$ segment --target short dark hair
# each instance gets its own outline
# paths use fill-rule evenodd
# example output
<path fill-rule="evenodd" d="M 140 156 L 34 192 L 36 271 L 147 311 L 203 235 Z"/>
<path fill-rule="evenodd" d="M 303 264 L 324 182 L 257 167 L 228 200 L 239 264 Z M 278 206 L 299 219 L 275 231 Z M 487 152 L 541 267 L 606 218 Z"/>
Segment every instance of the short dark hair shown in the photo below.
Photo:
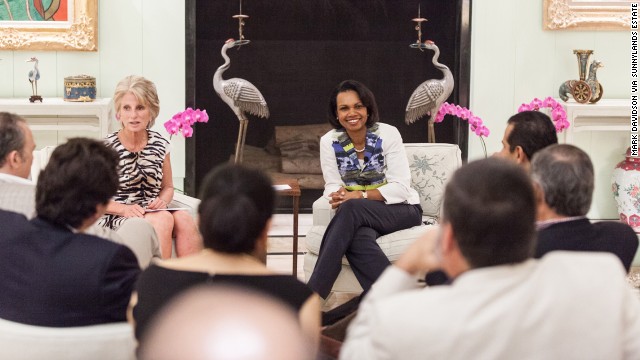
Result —
<path fill-rule="evenodd" d="M 200 195 L 201 202 L 198 209 L 199 217 L 199 227 L 203 237 L 205 247 L 224 253 L 252 253 L 256 245 L 256 241 L 274 212 L 275 202 L 275 193 L 270 179 L 260 170 L 252 169 L 240 165 L 224 164 L 215 168 L 205 177 Z"/>
<path fill-rule="evenodd" d="M 43 218 L 55 224 L 77 228 L 87 219 L 95 214 L 97 204 L 107 204 L 119 187 L 118 168 L 119 157 L 116 151 L 108 147 L 101 141 L 84 138 L 73 138 L 55 148 L 45 168 L 39 175 L 36 190 L 36 211 L 39 217 Z"/>
<path fill-rule="evenodd" d="M 594 186 L 594 168 L 589 156 L 582 150 L 572 145 L 566 144 L 559 144 L 550 146 L 538 152 L 534 157 L 531 164 L 531 174 L 534 181 L 538 183 L 544 192 L 544 198 L 547 205 L 560 215 L 569 216 L 582 216 L 587 214 L 591 205 Z"/>
<path fill-rule="evenodd" d="M 539 111 L 524 111 L 511 116 L 507 123 L 514 126 L 507 139 L 512 153 L 515 150 L 516 146 L 520 146 L 530 161 L 536 152 L 550 145 L 558 143 L 558 140 L 555 127 L 549 116 Z"/>
<path fill-rule="evenodd" d="M 446 187 L 443 206 L 443 222 L 451 224 L 454 235 L 461 252 L 472 268 L 486 267 L 521 262 L 533 256 L 535 241 L 535 200 L 531 181 L 523 168 L 506 160 L 497 158 L 490 158 L 471 162 L 457 170 Z"/>
<path fill-rule="evenodd" d="M 23 130 L 20 125 L 25 125 L 26 121 L 19 115 L 7 112 L 0 112 L 0 167 L 3 166 L 7 156 L 11 152 L 16 150 L 23 156 L 22 151 L 23 152 L 25 144 L 25 135 Z"/>
<path fill-rule="evenodd" d="M 345 80 L 338 84 L 331 93 L 329 105 L 329 122 L 335 129 L 339 129 L 343 127 L 337 119 L 337 98 L 338 94 L 347 91 L 355 91 L 358 95 L 362 103 L 367 109 L 368 117 L 365 125 L 369 128 L 379 121 L 379 117 L 377 105 L 374 94 L 363 84 L 355 80 Z"/>

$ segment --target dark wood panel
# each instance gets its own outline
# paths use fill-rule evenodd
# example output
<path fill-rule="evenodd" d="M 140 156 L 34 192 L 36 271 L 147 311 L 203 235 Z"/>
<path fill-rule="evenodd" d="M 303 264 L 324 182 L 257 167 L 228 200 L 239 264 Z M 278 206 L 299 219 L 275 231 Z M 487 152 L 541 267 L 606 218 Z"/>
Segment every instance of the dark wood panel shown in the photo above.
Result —
<path fill-rule="evenodd" d="M 399 128 L 406 142 L 425 142 L 427 137 L 426 122 L 423 118 L 413 125 L 404 124 L 404 109 L 413 90 L 426 79 L 443 77 L 431 62 L 433 53 L 419 51 L 408 46 L 417 39 L 412 18 L 416 17 L 418 2 L 402 0 L 297 0 L 244 0 L 243 12 L 251 17 L 246 21 L 245 36 L 252 42 L 239 50 L 231 49 L 228 54 L 231 58 L 231 68 L 224 74 L 224 78 L 240 77 L 250 81 L 260 90 L 268 102 L 271 114 L 268 120 L 251 117 L 246 142 L 251 145 L 264 146 L 272 135 L 275 126 L 326 122 L 329 93 L 339 81 L 355 78 L 370 87 L 376 96 L 382 120 Z M 237 21 L 230 17 L 238 13 L 238 1 L 187 0 L 187 15 L 195 18 L 187 23 L 187 103 L 194 99 L 196 107 L 208 109 L 210 123 L 197 125 L 194 138 L 187 141 L 187 192 L 194 194 L 200 180 L 213 166 L 227 160 L 232 153 L 237 136 L 238 122 L 230 108 L 220 100 L 213 90 L 212 77 L 217 67 L 223 63 L 220 50 L 226 39 L 238 36 Z M 441 50 L 440 61 L 452 70 L 457 84 L 449 100 L 468 107 L 470 48 L 470 0 L 421 0 L 422 15 L 430 20 L 423 25 L 423 39 L 434 40 Z M 444 123 L 436 125 L 436 137 L 439 142 L 459 143 L 466 159 L 467 125 L 449 119 Z"/>

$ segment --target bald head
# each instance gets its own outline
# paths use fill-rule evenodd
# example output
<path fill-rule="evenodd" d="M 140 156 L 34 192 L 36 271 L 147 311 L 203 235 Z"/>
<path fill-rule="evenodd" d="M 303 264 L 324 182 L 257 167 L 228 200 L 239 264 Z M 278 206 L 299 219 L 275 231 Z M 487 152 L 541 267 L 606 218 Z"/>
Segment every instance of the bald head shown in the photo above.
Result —
<path fill-rule="evenodd" d="M 160 313 L 141 342 L 141 359 L 148 360 L 193 359 L 230 360 L 252 359 L 259 360 L 304 360 L 313 358 L 311 342 L 303 334 L 296 315 L 292 309 L 275 299 L 249 290 L 229 287 L 207 286 L 189 291 L 174 301 Z"/>

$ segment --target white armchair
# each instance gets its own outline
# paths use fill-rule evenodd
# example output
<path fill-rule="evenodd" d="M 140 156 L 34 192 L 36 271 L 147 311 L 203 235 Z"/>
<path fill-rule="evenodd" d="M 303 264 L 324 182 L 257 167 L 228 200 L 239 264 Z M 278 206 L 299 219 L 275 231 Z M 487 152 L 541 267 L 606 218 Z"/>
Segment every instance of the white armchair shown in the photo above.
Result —
<path fill-rule="evenodd" d="M 412 175 L 412 187 L 420 194 L 420 201 L 423 211 L 423 220 L 428 224 L 436 224 L 439 219 L 443 193 L 446 183 L 456 169 L 462 165 L 460 148 L 456 145 L 439 143 L 417 143 L 413 144 L 404 144 Z M 326 198 L 321 197 L 313 203 L 313 224 L 306 236 L 306 242 L 307 252 L 304 258 L 304 266 L 305 276 L 308 281 L 316 263 L 323 235 L 334 213 Z M 396 261 L 406 248 L 424 232 L 428 225 L 421 225 L 382 236 L 376 240 L 391 262 Z M 362 289 L 349 265 L 348 261 L 343 256 L 342 269 L 333 287 L 331 292 L 361 292 Z"/>
<path fill-rule="evenodd" d="M 41 359 L 58 360 L 136 360 L 135 352 L 136 344 L 131 325 L 125 322 L 76 327 L 56 328 L 27 325 L 0 319 L 0 359 L 25 360 Z"/>

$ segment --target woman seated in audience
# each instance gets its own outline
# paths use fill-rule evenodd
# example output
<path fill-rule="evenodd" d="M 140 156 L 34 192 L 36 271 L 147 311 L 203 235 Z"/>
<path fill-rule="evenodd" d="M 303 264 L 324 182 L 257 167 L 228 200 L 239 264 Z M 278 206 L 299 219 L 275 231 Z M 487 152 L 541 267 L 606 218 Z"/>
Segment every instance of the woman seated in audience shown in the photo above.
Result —
<path fill-rule="evenodd" d="M 290 305 L 298 314 L 302 329 L 317 343 L 320 330 L 320 299 L 306 285 L 290 275 L 280 275 L 267 268 L 262 259 L 266 259 L 267 237 L 275 204 L 275 193 L 269 180 L 262 172 L 237 165 L 226 164 L 214 169 L 204 180 L 199 209 L 199 227 L 204 240 L 204 250 L 187 257 L 165 260 L 152 265 L 141 274 L 131 304 L 136 337 L 142 338 L 150 323 L 162 308 L 177 295 L 189 288 L 203 283 L 222 284 L 242 286 L 268 294 Z"/>
<path fill-rule="evenodd" d="M 120 186 L 114 199 L 108 204 L 106 216 L 101 219 L 100 224 L 116 231 L 128 218 L 143 218 L 152 224 L 157 234 L 163 259 L 172 256 L 172 237 L 176 239 L 176 252 L 179 257 L 197 252 L 202 248 L 201 239 L 194 220 L 187 211 L 163 211 L 173 199 L 174 192 L 170 156 L 170 143 L 159 133 L 150 129 L 159 113 L 159 101 L 155 84 L 141 76 L 131 75 L 118 82 L 113 99 L 115 106 L 116 118 L 121 124 L 120 130 L 107 136 L 106 143 L 118 152 L 120 159 Z"/>

